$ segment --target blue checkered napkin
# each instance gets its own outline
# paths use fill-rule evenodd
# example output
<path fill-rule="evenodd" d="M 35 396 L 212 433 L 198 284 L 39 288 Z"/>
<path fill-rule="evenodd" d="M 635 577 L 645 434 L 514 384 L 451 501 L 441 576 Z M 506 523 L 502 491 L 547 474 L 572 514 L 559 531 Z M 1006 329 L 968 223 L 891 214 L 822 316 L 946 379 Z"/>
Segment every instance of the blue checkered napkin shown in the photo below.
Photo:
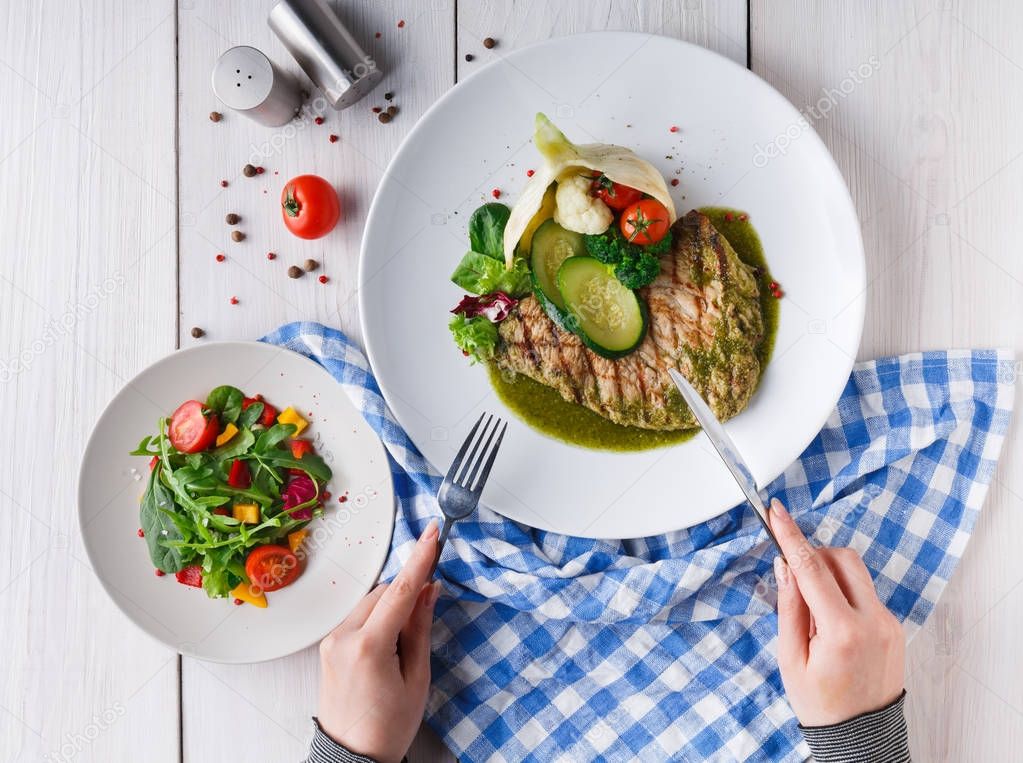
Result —
<path fill-rule="evenodd" d="M 637 540 L 610 542 L 568 537 L 522 527 L 485 509 L 458 525 L 440 563 L 446 587 L 434 632 L 433 688 L 427 710 L 427 720 L 462 761 L 647 760 L 802 760 L 809 756 L 783 692 L 773 652 L 776 627 L 771 561 L 774 553 L 751 511 L 737 508 L 689 530 Z M 786 503 L 802 527 L 823 544 L 855 547 L 871 570 L 881 597 L 914 633 L 929 615 L 963 551 L 981 507 L 1007 427 L 1013 399 L 1014 364 L 1009 354 L 991 351 L 954 351 L 914 354 L 858 364 L 826 426 L 797 461 L 766 490 Z M 362 353 L 340 333 L 315 323 L 288 324 L 264 339 L 317 359 L 337 378 L 388 447 L 400 506 L 386 576 L 394 575 L 429 518 L 440 514 L 434 498 L 440 480 L 389 413 Z"/>

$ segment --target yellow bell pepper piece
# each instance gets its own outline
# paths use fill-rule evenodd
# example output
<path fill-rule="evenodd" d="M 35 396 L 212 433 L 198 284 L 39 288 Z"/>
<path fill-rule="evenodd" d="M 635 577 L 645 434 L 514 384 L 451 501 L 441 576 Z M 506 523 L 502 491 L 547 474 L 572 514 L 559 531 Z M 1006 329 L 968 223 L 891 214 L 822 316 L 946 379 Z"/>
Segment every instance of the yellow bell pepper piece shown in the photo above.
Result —
<path fill-rule="evenodd" d="M 218 447 L 223 445 L 232 439 L 239 431 L 237 427 L 232 423 L 228 423 L 222 432 L 216 437 L 216 446 Z"/>
<path fill-rule="evenodd" d="M 292 407 L 289 406 L 278 415 L 277 422 L 281 424 L 291 424 L 295 426 L 296 430 L 291 437 L 296 437 L 301 434 L 304 429 L 308 426 L 308 422 Z"/>
<path fill-rule="evenodd" d="M 265 594 L 262 593 L 256 594 L 251 591 L 249 585 L 243 582 L 230 591 L 230 595 L 235 598 L 253 605 L 260 608 L 266 608 L 268 604 Z"/>
<path fill-rule="evenodd" d="M 246 504 L 240 503 L 233 506 L 233 517 L 243 523 L 252 524 L 258 524 L 260 516 L 259 508 L 257 504 Z"/>
<path fill-rule="evenodd" d="M 303 542 L 308 535 L 309 531 L 304 529 L 294 531 L 287 536 L 288 544 L 292 553 L 296 553 Z"/>

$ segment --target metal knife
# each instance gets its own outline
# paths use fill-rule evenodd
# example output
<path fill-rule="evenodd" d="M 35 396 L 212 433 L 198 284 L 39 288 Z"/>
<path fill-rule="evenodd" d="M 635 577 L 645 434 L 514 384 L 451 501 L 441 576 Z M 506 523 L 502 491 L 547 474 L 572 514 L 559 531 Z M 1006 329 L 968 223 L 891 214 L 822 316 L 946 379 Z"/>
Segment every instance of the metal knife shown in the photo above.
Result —
<path fill-rule="evenodd" d="M 676 369 L 669 369 L 668 373 L 696 418 L 748 501 L 780 553 L 784 555 L 768 521 L 766 507 L 758 492 L 756 484 L 750 471 L 721 423 L 690 383 Z"/>

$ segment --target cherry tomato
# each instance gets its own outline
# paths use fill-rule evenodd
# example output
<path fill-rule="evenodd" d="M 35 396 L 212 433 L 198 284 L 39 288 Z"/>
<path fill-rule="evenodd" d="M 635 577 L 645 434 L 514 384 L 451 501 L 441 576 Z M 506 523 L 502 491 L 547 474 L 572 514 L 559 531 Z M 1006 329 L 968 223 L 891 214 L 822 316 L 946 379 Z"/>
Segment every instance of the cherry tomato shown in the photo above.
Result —
<path fill-rule="evenodd" d="M 664 205 L 654 199 L 644 199 L 630 206 L 621 213 L 620 228 L 622 233 L 628 241 L 641 245 L 648 245 L 660 241 L 667 233 L 672 222 L 669 218 L 669 214 Z"/>
<path fill-rule="evenodd" d="M 292 583 L 300 574 L 299 561 L 295 554 L 287 547 L 276 545 L 265 545 L 253 549 L 249 554 L 245 563 L 245 570 L 252 585 L 257 586 L 264 592 L 275 591 Z"/>
<path fill-rule="evenodd" d="M 304 239 L 316 239 L 327 235 L 336 225 L 340 216 L 340 204 L 334 188 L 324 179 L 315 175 L 301 175 L 290 180 L 283 189 L 281 198 L 282 214 L 285 225 L 295 235 Z"/>
<path fill-rule="evenodd" d="M 172 415 L 168 430 L 168 435 L 172 445 L 179 451 L 183 453 L 196 453 L 206 449 L 214 442 L 220 430 L 219 423 L 217 416 L 211 413 L 207 414 L 204 404 L 195 400 L 190 400 L 182 404 Z"/>
<path fill-rule="evenodd" d="M 593 181 L 593 193 L 613 210 L 620 211 L 639 201 L 642 197 L 642 192 L 634 188 L 617 183 L 612 181 L 601 173 Z"/>

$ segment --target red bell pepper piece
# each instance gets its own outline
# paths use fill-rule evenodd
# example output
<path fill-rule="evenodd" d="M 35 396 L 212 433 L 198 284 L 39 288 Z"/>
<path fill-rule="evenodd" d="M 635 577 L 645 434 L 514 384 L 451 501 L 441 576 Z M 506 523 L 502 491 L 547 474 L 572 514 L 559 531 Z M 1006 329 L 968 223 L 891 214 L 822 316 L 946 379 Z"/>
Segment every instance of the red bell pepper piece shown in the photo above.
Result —
<path fill-rule="evenodd" d="M 292 454 L 295 459 L 301 459 L 306 454 L 313 451 L 313 446 L 310 441 L 302 439 L 294 439 L 290 441 L 290 446 Z"/>
<path fill-rule="evenodd" d="M 238 459 L 231 462 L 227 483 L 232 487 L 242 489 L 248 489 L 251 485 L 251 474 L 247 465 L 244 460 Z"/>
<path fill-rule="evenodd" d="M 174 574 L 178 582 L 184 585 L 195 587 L 202 587 L 202 572 L 200 566 L 188 566 Z"/>

